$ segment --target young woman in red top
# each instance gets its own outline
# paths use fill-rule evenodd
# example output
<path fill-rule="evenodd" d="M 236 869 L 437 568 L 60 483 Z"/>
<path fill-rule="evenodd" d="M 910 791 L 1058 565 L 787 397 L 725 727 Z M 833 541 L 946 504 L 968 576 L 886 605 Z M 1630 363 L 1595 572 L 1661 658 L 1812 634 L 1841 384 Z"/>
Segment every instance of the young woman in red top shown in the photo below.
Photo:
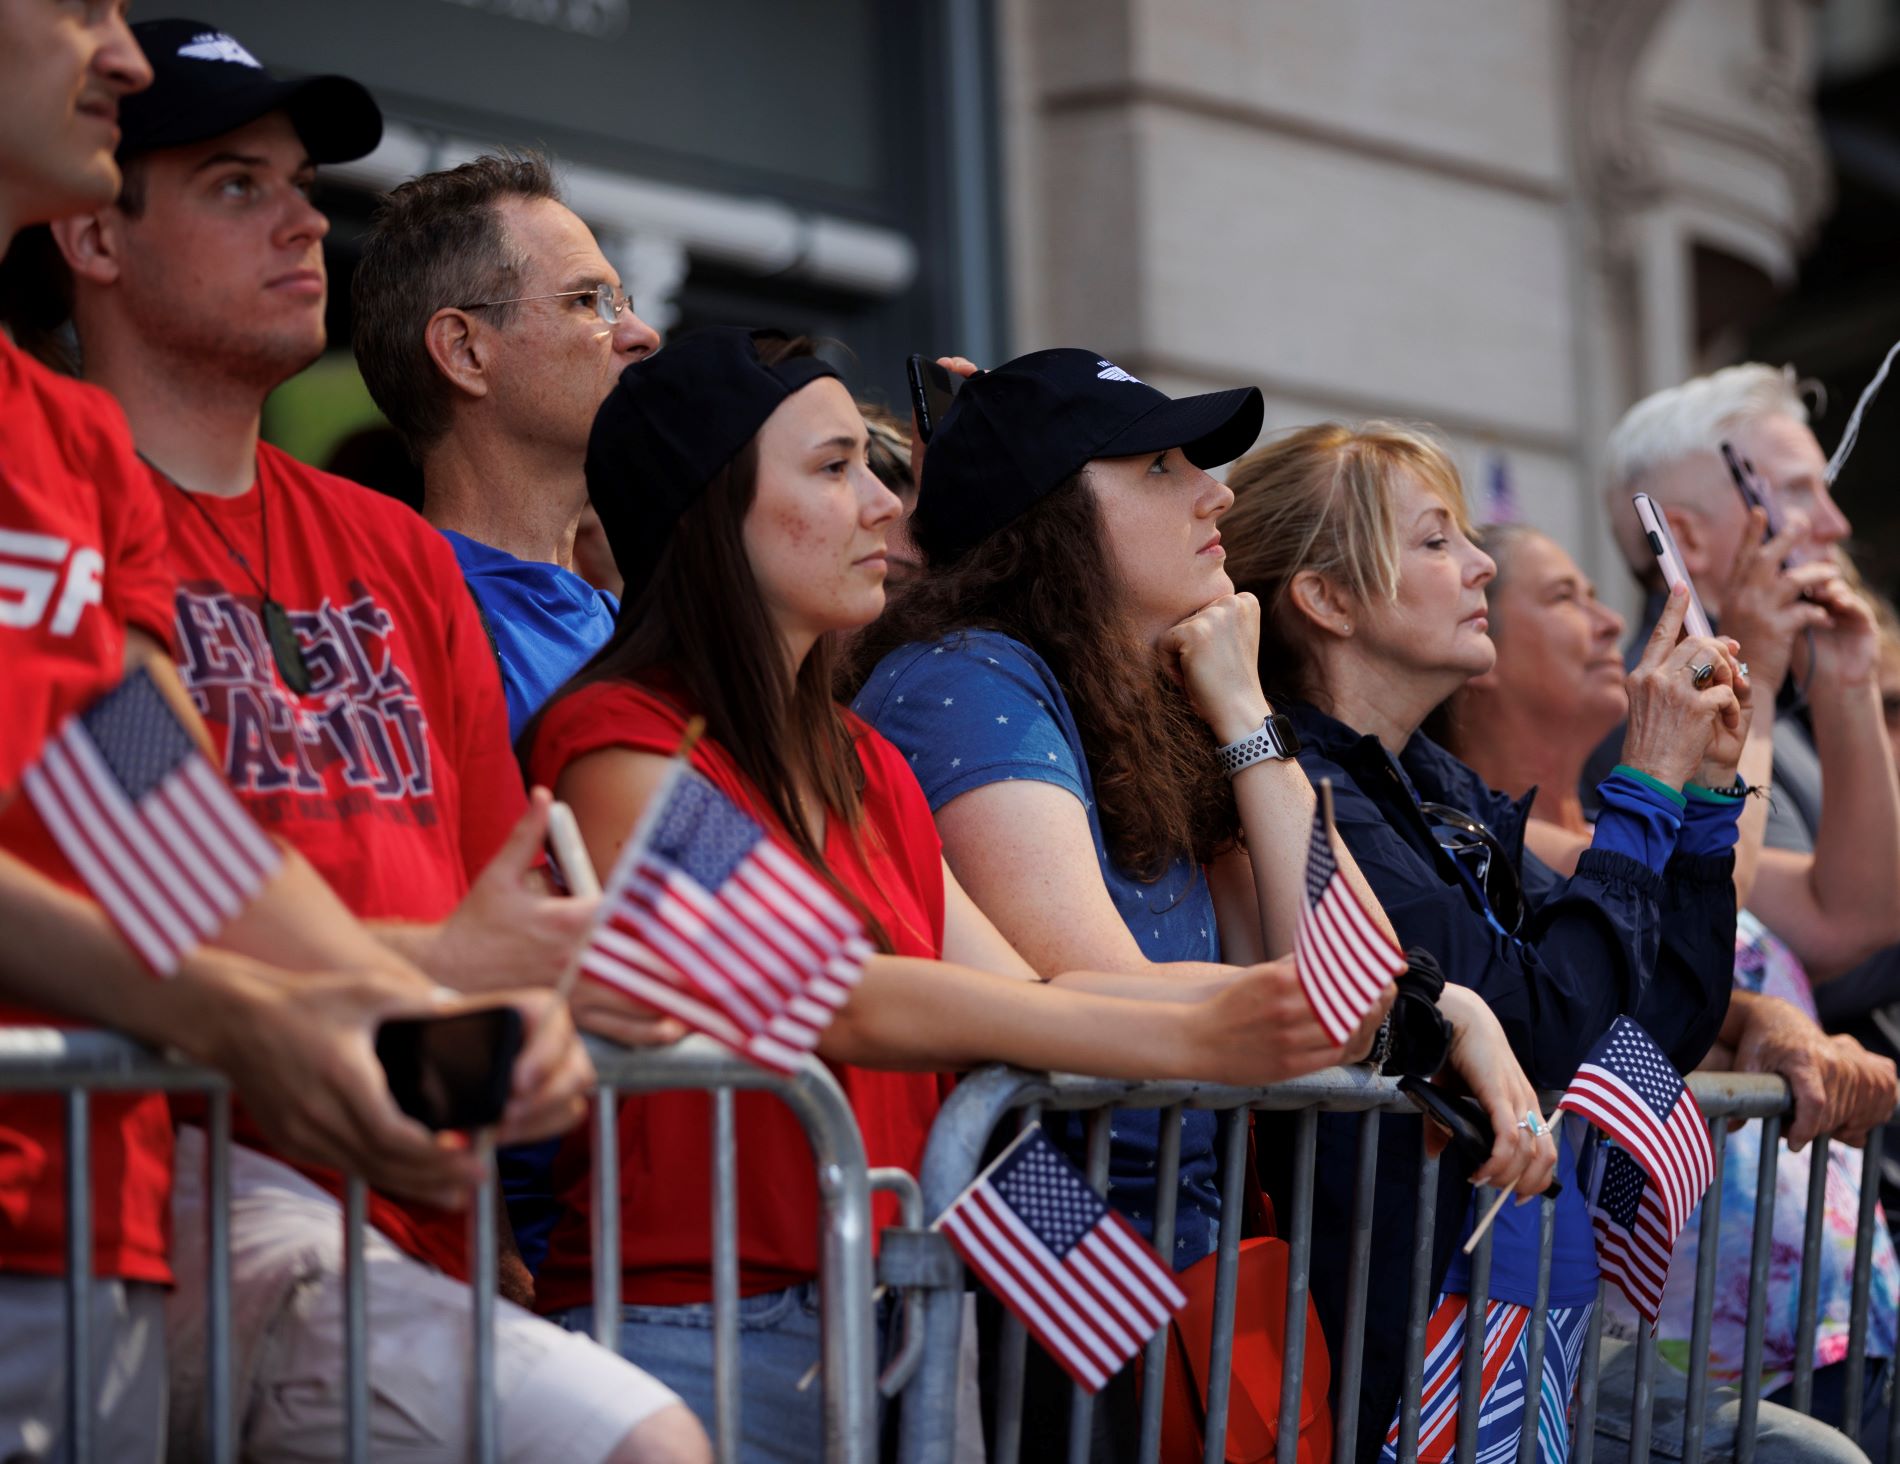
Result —
<path fill-rule="evenodd" d="M 937 1072 L 991 1060 L 1124 1077 L 1273 1082 L 1362 1054 L 1371 1026 L 1351 1051 L 1332 1046 L 1308 1009 L 1288 960 L 1165 984 L 1150 977 L 1078 972 L 1042 983 L 945 871 L 930 809 L 899 751 L 832 700 L 833 639 L 874 619 L 883 608 L 887 537 L 900 503 L 865 467 L 865 426 L 842 383 L 803 344 L 721 327 L 692 334 L 626 371 L 597 418 L 588 454 L 588 485 L 629 588 L 615 637 L 522 735 L 529 773 L 573 806 L 596 867 L 606 872 L 662 777 L 690 715 L 707 718 L 693 766 L 787 843 L 863 917 L 881 951 L 820 1047 L 852 1099 L 871 1163 L 915 1167 L 938 1102 Z M 791 1117 L 773 1099 L 738 1098 L 745 1458 L 807 1458 L 818 1434 L 818 1396 L 798 1383 L 817 1358 L 815 1180 L 809 1150 Z M 619 1346 L 708 1417 L 711 1407 L 708 1104 L 700 1094 L 627 1099 L 620 1118 L 624 1308 Z M 573 1143 L 556 1178 L 569 1203 L 537 1283 L 542 1308 L 576 1327 L 592 1327 L 585 1143 Z"/>

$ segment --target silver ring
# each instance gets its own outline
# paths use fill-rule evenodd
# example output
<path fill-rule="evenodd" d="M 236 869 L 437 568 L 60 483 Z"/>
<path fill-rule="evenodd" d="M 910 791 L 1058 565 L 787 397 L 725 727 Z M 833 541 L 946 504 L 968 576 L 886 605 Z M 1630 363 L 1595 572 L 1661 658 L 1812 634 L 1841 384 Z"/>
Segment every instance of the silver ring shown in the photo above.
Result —
<path fill-rule="evenodd" d="M 1714 674 L 1714 663 L 1705 663 L 1701 665 L 1690 667 L 1694 685 L 1698 690 L 1706 687 Z"/>
<path fill-rule="evenodd" d="M 1740 676 L 1745 680 L 1749 679 L 1750 673 L 1747 661 L 1741 661 L 1737 663 Z"/>
<path fill-rule="evenodd" d="M 1542 1138 L 1549 1130 L 1535 1110 L 1528 1110 L 1523 1118 L 1518 1121 L 1517 1128 L 1529 1131 L 1533 1138 Z"/>

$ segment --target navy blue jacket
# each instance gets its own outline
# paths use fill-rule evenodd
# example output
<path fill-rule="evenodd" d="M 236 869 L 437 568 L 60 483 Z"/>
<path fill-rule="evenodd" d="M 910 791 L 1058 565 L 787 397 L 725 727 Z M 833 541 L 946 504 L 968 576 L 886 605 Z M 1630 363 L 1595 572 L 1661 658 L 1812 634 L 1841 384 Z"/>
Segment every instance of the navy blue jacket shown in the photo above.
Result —
<path fill-rule="evenodd" d="M 1422 946 L 1436 956 L 1449 981 L 1477 991 L 1495 1012 L 1523 1068 L 1540 1089 L 1562 1089 L 1616 1015 L 1631 1014 L 1685 1072 L 1707 1054 L 1726 1016 L 1734 959 L 1733 856 L 1674 856 L 1661 877 L 1625 854 L 1593 849 L 1583 852 L 1575 875 L 1564 879 L 1522 848 L 1532 795 L 1512 801 L 1422 734 L 1415 735 L 1396 762 L 1375 737 L 1361 735 L 1310 706 L 1285 705 L 1303 740 L 1300 762 L 1314 783 L 1331 779 L 1337 828 L 1405 946 Z M 1387 1114 L 1381 1121 L 1365 1361 L 1359 1412 L 1358 1455 L 1375 1458 L 1398 1404 L 1415 1214 L 1421 1120 Z M 1312 1295 L 1337 1360 L 1343 1325 L 1357 1117 L 1321 1115 L 1313 1229 Z M 1518 938 L 1504 937 L 1490 924 L 1418 810 L 1419 799 L 1454 806 L 1480 821 L 1516 856 L 1529 912 Z M 1434 1232 L 1433 1295 L 1442 1282 L 1470 1197 L 1468 1173 L 1448 1151 L 1441 1166 Z M 1291 1121 L 1261 1115 L 1259 1125 L 1262 1180 L 1282 1216 L 1291 1214 Z"/>

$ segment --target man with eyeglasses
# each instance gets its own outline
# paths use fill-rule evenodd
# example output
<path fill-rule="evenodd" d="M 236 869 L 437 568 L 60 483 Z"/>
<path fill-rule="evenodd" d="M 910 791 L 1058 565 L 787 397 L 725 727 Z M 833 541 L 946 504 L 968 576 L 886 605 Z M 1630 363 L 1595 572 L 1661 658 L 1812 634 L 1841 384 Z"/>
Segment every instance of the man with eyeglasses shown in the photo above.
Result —
<path fill-rule="evenodd" d="M 575 532 L 588 501 L 583 462 L 594 413 L 626 366 L 659 348 L 659 337 L 634 311 L 590 230 L 560 199 L 547 161 L 534 153 L 482 157 L 456 168 L 418 177 L 393 190 L 380 212 L 353 284 L 356 355 L 367 385 L 423 471 L 425 516 L 448 538 L 484 616 L 502 672 L 513 733 L 609 637 L 618 607 L 614 597 L 593 588 L 574 571 Z"/>
<path fill-rule="evenodd" d="M 125 188 L 116 204 L 54 225 L 86 377 L 119 397 L 164 515 L 178 668 L 209 729 L 231 784 L 264 827 L 301 852 L 375 934 L 443 985 L 476 991 L 552 981 L 585 933 L 588 906 L 551 897 L 536 869 L 546 821 L 545 794 L 530 804 L 511 753 L 502 692 L 480 621 L 447 543 L 402 505 L 300 463 L 259 438 L 264 397 L 322 353 L 327 287 L 321 245 L 328 223 L 309 201 L 317 163 L 359 157 L 377 144 L 382 119 L 367 91 L 343 77 L 279 82 L 233 37 L 197 22 L 171 19 L 133 27 L 157 79 L 120 117 Z M 335 1449 L 345 1420 L 340 1176 L 283 1164 L 246 1130 L 232 1156 L 232 1282 L 245 1457 L 300 1458 Z M 449 1461 L 468 1457 L 470 1321 L 465 1215 L 371 1194 L 368 1252 L 372 1430 L 380 1456 Z M 704 1431 L 670 1392 L 608 1351 L 505 1303 L 496 1321 L 496 1417 L 502 1455 L 523 1460 L 702 1460 Z M 203 1455 L 204 1195 L 195 1159 L 203 1140 L 181 1133 L 173 1265 L 179 1283 L 165 1307 L 172 1348 L 172 1456 Z"/>

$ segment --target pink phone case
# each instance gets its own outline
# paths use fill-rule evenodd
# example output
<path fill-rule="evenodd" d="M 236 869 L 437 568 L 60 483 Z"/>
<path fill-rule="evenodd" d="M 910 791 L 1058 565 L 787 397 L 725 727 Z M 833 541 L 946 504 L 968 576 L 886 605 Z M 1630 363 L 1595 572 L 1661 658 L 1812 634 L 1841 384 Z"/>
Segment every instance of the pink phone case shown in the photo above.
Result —
<path fill-rule="evenodd" d="M 1677 585 L 1687 586 L 1689 593 L 1689 604 L 1684 620 L 1684 629 L 1689 635 L 1712 637 L 1714 632 L 1676 547 L 1665 518 L 1648 495 L 1639 493 L 1633 496 L 1633 503 L 1649 544 L 1656 557 L 1666 584 L 1673 590 Z"/>

